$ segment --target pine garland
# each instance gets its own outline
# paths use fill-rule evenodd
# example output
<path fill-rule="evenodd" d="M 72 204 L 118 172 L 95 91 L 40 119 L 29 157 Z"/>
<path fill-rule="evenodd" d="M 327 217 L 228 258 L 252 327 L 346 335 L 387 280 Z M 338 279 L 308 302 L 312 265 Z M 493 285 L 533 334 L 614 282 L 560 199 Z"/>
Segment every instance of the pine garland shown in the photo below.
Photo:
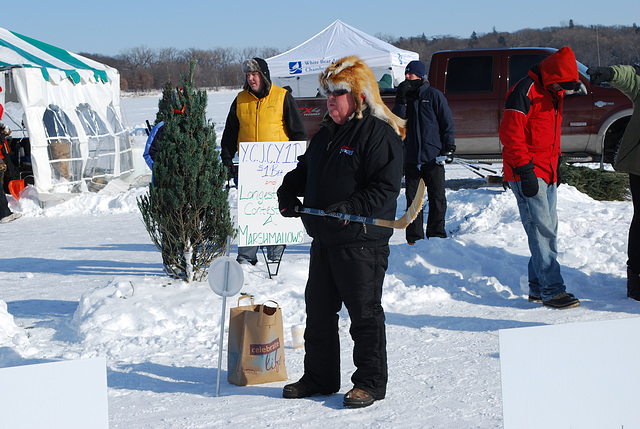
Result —
<path fill-rule="evenodd" d="M 595 200 L 604 201 L 625 201 L 630 199 L 630 195 L 628 174 L 614 171 L 609 171 L 601 169 L 595 169 L 584 166 L 576 166 L 566 163 L 562 163 L 560 171 L 561 183 L 566 183 L 577 188 L 581 192 L 585 193 Z"/>

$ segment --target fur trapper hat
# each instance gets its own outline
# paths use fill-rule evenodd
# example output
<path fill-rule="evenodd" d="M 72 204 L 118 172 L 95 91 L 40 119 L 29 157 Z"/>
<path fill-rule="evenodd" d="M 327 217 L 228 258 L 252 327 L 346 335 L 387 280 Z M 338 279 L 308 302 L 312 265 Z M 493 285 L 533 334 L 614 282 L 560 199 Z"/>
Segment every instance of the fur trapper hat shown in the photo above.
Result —
<path fill-rule="evenodd" d="M 242 64 L 242 71 L 245 75 L 250 72 L 259 72 L 265 84 L 265 89 L 266 93 L 269 93 L 271 86 L 270 72 L 268 66 L 267 62 L 261 58 L 255 57 L 250 59 L 246 59 Z M 249 87 L 245 77 L 244 89 L 247 89 Z"/>
<path fill-rule="evenodd" d="M 332 92 L 343 90 L 350 92 L 354 99 L 356 104 L 355 114 L 358 119 L 362 118 L 362 112 L 366 107 L 370 108 L 372 115 L 389 123 L 400 137 L 404 139 L 406 131 L 405 125 L 406 121 L 393 114 L 384 103 L 381 98 L 378 84 L 373 73 L 363 60 L 356 56 L 349 56 L 338 60 L 329 65 L 319 76 L 320 90 L 325 96 Z"/>

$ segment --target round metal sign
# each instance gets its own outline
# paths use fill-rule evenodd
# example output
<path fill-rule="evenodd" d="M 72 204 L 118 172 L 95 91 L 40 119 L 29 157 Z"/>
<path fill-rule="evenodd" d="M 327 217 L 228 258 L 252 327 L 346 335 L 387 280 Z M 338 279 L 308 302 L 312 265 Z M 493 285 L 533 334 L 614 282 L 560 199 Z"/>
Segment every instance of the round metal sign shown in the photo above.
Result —
<path fill-rule="evenodd" d="M 233 296 L 241 290 L 244 279 L 243 271 L 240 265 L 232 258 L 228 256 L 223 256 L 215 259 L 210 266 L 208 277 L 209 284 L 213 292 L 221 296 L 228 297 Z"/>

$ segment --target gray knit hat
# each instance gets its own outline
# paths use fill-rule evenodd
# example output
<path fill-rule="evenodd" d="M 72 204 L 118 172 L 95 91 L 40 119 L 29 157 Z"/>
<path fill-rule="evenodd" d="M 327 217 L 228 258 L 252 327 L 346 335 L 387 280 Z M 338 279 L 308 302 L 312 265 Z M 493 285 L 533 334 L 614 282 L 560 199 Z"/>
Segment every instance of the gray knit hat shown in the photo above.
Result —
<path fill-rule="evenodd" d="M 266 92 L 268 93 L 271 87 L 271 83 L 270 74 L 267 62 L 261 58 L 255 57 L 250 59 L 246 59 L 242 64 L 242 71 L 245 75 L 250 72 L 259 72 L 263 78 L 266 88 Z M 248 88 L 248 85 L 245 78 L 244 90 Z"/>

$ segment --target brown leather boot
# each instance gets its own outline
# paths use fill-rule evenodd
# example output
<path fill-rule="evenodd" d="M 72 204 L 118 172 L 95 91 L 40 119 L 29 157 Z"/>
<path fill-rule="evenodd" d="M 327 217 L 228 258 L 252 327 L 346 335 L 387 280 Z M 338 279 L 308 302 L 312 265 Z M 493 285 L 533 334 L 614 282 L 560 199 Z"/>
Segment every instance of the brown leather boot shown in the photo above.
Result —
<path fill-rule="evenodd" d="M 343 404 L 345 407 L 356 408 L 366 407 L 373 404 L 375 400 L 371 394 L 361 389 L 355 387 L 346 393 L 344 397 Z"/>

